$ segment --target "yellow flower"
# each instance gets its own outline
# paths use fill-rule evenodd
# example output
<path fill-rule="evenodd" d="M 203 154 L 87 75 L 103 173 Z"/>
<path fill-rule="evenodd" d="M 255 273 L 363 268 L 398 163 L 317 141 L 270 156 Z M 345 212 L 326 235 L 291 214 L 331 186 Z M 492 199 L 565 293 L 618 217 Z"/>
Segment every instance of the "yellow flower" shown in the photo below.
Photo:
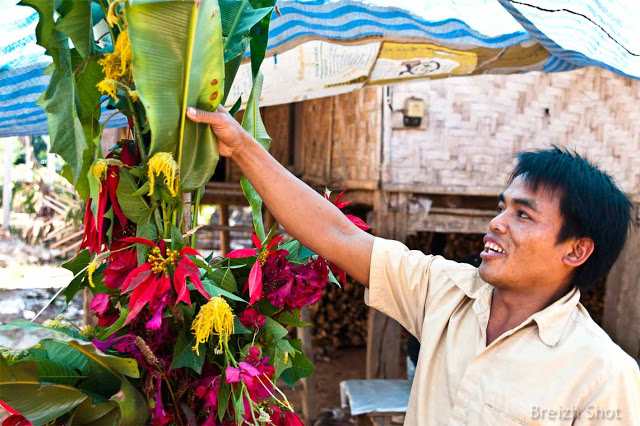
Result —
<path fill-rule="evenodd" d="M 104 94 L 108 95 L 116 101 L 117 101 L 116 83 L 118 83 L 114 80 L 108 79 L 105 79 L 98 83 L 97 88 Z"/>
<path fill-rule="evenodd" d="M 223 349 L 223 341 L 226 346 L 229 337 L 234 331 L 234 316 L 231 308 L 221 296 L 211 297 L 209 302 L 202 306 L 192 324 L 192 329 L 196 338 L 196 343 L 193 348 L 199 357 L 199 352 L 198 348 L 200 343 L 208 342 L 209 337 L 214 333 L 219 337 L 219 349 Z"/>
<path fill-rule="evenodd" d="M 102 159 L 98 159 L 93 165 L 91 170 L 94 177 L 98 180 L 100 193 L 102 190 L 102 181 L 106 178 L 106 174 L 108 169 L 108 165 L 106 160 Z"/>
<path fill-rule="evenodd" d="M 97 269 L 97 265 L 95 261 L 92 261 L 88 266 L 87 274 L 89 283 L 91 287 L 95 287 L 93 280 L 93 274 L 96 270 Z"/>
<path fill-rule="evenodd" d="M 128 94 L 131 98 L 132 103 L 133 102 L 137 102 L 139 99 L 138 91 L 136 90 L 130 90 L 129 89 Z"/>
<path fill-rule="evenodd" d="M 178 165 L 170 153 L 164 152 L 160 152 L 153 155 L 148 162 L 148 177 L 150 186 L 148 195 L 151 196 L 154 192 L 155 176 L 164 175 L 164 183 L 172 196 L 176 197 L 178 193 L 179 179 L 178 174 L 179 172 Z"/>
<path fill-rule="evenodd" d="M 131 62 L 133 56 L 128 31 L 124 30 L 119 35 L 116 41 L 113 53 L 108 53 L 101 59 L 97 62 L 101 65 L 106 78 L 97 85 L 101 92 L 110 96 L 117 101 L 117 87 L 120 82 L 125 88 L 131 87 L 133 83 Z"/>
<path fill-rule="evenodd" d="M 116 23 L 120 29 L 123 27 L 119 24 L 122 22 L 126 28 L 125 14 L 124 14 L 123 7 L 118 8 L 119 3 L 123 2 L 125 0 L 114 0 L 110 3 L 107 15 L 107 21 L 110 27 L 113 27 Z"/>

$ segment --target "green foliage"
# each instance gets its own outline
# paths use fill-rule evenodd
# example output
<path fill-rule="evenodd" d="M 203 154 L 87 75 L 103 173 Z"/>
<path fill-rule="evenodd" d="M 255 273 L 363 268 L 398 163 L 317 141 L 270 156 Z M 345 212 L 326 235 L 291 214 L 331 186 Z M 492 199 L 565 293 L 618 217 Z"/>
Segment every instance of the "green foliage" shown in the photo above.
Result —
<path fill-rule="evenodd" d="M 102 354 L 90 343 L 74 337 L 61 329 L 51 329 L 26 321 L 16 321 L 6 325 L 0 325 L 0 345 L 10 349 L 26 349 L 26 354 L 9 362 L 1 356 L 0 392 L 4 401 L 25 416 L 28 420 L 37 425 L 46 423 L 62 417 L 77 422 L 98 422 L 102 424 L 143 424 L 148 417 L 148 409 L 142 396 L 138 393 L 125 376 L 140 378 L 136 360 Z M 32 347 L 39 342 L 40 349 Z"/>
<path fill-rule="evenodd" d="M 150 215 L 150 208 L 142 195 L 136 195 L 138 190 L 137 184 L 132 174 L 122 167 L 119 175 L 119 179 L 117 191 L 118 202 L 123 212 L 127 218 L 137 224 L 141 222 Z"/>
<path fill-rule="evenodd" d="M 147 114 L 151 131 L 150 155 L 160 152 L 172 152 L 180 167 L 181 190 L 185 192 L 197 189 L 209 180 L 213 173 L 219 157 L 214 133 L 208 125 L 195 123 L 185 117 L 187 105 L 213 112 L 221 100 L 224 83 L 224 65 L 222 52 L 221 21 L 217 3 L 213 0 L 201 0 L 198 7 L 196 1 L 172 2 L 136 2 L 131 6 L 127 5 L 126 12 L 133 55 L 133 70 L 136 87 Z"/>
<path fill-rule="evenodd" d="M 291 339 L 289 342 L 296 352 L 292 360 L 292 366 L 284 371 L 280 377 L 286 383 L 292 388 L 297 380 L 310 376 L 315 369 L 315 367 L 302 351 L 301 346 L 301 341 L 298 339 Z"/>
<path fill-rule="evenodd" d="M 191 368 L 198 374 L 200 374 L 206 358 L 206 344 L 200 343 L 198 347 L 199 355 L 192 349 L 196 342 L 196 337 L 184 327 L 180 332 L 177 339 L 175 347 L 173 359 L 170 367 L 172 370 L 177 368 L 184 367 Z"/>
<path fill-rule="evenodd" d="M 257 74 L 254 84 L 243 118 L 242 127 L 268 151 L 271 139 L 267 133 L 263 122 L 260 116 L 259 103 L 262 88 L 263 78 L 262 72 Z M 266 238 L 262 216 L 262 200 L 246 177 L 242 176 L 241 185 L 244 194 L 250 204 L 252 213 L 252 217 L 256 234 L 261 242 Z"/>
<path fill-rule="evenodd" d="M 87 284 L 87 269 L 92 257 L 87 248 L 79 253 L 72 259 L 62 265 L 62 267 L 72 272 L 74 276 L 71 282 L 67 286 L 63 292 L 66 298 L 66 303 L 69 303 L 73 298 L 77 292 Z"/>
<path fill-rule="evenodd" d="M 37 102 L 47 113 L 49 132 L 51 139 L 51 152 L 58 153 L 65 161 L 69 167 L 71 182 L 75 184 L 81 179 L 88 168 L 86 152 L 99 138 L 100 130 L 97 120 L 99 115 L 99 95 L 95 86 L 100 78 L 101 70 L 94 58 L 92 66 L 88 61 L 84 67 L 85 72 L 74 73 L 74 66 L 94 52 L 95 44 L 91 28 L 91 9 L 90 2 L 74 2 L 70 0 L 22 0 L 20 4 L 34 8 L 39 16 L 39 22 L 36 28 L 36 36 L 38 44 L 46 49 L 46 53 L 52 57 L 54 63 L 45 71 L 51 75 L 49 86 Z M 73 41 L 75 48 L 70 50 L 69 37 Z M 74 59 L 74 55 L 80 57 L 80 61 Z M 81 190 L 81 196 L 87 194 Z M 53 17 L 58 16 L 57 21 Z"/>

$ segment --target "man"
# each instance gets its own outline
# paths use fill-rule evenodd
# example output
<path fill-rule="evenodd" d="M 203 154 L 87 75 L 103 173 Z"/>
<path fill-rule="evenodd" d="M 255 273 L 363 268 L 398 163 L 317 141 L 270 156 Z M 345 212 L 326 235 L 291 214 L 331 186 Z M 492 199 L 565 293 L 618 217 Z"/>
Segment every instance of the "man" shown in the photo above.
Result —
<path fill-rule="evenodd" d="M 218 138 L 220 154 L 235 160 L 278 221 L 304 245 L 341 268 L 367 287 L 367 303 L 400 322 L 409 332 L 421 341 L 420 354 L 406 417 L 407 425 L 611 424 L 640 425 L 640 374 L 637 363 L 620 349 L 592 320 L 579 302 L 580 291 L 606 275 L 623 247 L 631 220 L 631 203 L 606 174 L 575 154 L 556 149 L 521 154 L 506 190 L 499 197 L 497 216 L 490 222 L 479 269 L 407 249 L 402 243 L 374 237 L 356 228 L 338 209 L 282 167 L 222 109 L 215 113 L 189 109 L 186 115 L 193 120 L 211 125 Z"/>

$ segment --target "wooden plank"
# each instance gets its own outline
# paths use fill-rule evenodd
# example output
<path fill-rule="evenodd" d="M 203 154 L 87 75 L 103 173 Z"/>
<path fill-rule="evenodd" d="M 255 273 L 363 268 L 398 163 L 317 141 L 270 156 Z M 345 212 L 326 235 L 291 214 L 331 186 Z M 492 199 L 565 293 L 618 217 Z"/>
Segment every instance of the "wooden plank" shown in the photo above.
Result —
<path fill-rule="evenodd" d="M 302 165 L 303 179 L 310 178 L 328 179 L 330 166 L 329 162 L 331 145 L 331 141 L 333 130 L 333 123 L 334 107 L 333 98 L 328 97 L 303 102 L 302 109 L 302 136 L 301 140 L 302 148 Z"/>
<path fill-rule="evenodd" d="M 607 277 L 603 323 L 603 328 L 618 345 L 630 355 L 636 359 L 640 359 L 640 261 L 640 231 L 636 228 L 631 233 L 620 256 Z"/>
<path fill-rule="evenodd" d="M 307 424 L 311 424 L 318 416 L 317 387 L 317 383 L 314 374 L 301 380 L 302 386 L 302 410 Z M 314 362 L 314 353 L 312 341 L 312 330 L 313 325 L 297 329 L 297 335 L 301 340 L 301 347 L 302 351 L 313 364 Z M 301 309 L 301 320 L 304 322 L 312 323 L 308 306 Z"/>
<path fill-rule="evenodd" d="M 58 241 L 49 248 L 53 249 L 56 248 L 69 241 L 82 236 L 84 232 L 83 230 L 79 230 L 79 231 L 73 233 L 65 237 Z"/>
<path fill-rule="evenodd" d="M 330 177 L 332 181 L 343 182 L 349 181 L 361 183 L 361 185 L 369 184 L 377 187 L 380 163 L 379 155 L 381 140 L 381 89 L 372 87 L 334 97 L 334 110 Z"/>

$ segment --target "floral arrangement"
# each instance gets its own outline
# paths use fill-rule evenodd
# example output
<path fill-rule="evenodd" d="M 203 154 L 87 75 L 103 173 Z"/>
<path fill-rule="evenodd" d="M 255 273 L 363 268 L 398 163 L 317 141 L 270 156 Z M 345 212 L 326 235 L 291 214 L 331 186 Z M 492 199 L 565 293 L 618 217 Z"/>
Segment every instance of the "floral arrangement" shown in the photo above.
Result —
<path fill-rule="evenodd" d="M 269 143 L 258 109 L 262 79 L 259 68 L 264 55 L 274 0 L 122 1 L 95 0 L 86 2 L 22 0 L 38 12 L 37 40 L 52 57 L 50 86 L 39 101 L 47 113 L 53 149 L 67 162 L 64 173 L 87 203 L 81 251 L 63 266 L 75 274 L 64 293 L 68 303 L 83 287 L 93 292 L 90 308 L 98 318 L 98 326 L 80 327 L 61 317 L 38 324 L 21 320 L 0 326 L 0 395 L 11 416 L 7 424 L 248 424 L 291 425 L 302 424 L 276 382 L 280 379 L 293 388 L 296 381 L 311 374 L 314 368 L 301 349 L 300 340 L 289 338 L 287 327 L 306 327 L 299 310 L 320 300 L 324 286 L 345 274 L 292 239 L 285 242 L 276 233 L 277 225 L 266 231 L 262 219 L 262 201 L 245 178 L 240 182 L 251 207 L 255 231 L 252 236 L 254 248 L 236 250 L 221 258 L 203 257 L 195 248 L 199 205 L 204 186 L 214 172 L 218 157 L 214 133 L 209 127 L 184 119 L 188 105 L 212 111 L 224 100 L 246 50 L 250 46 L 254 86 L 247 103 L 242 126 L 267 148 Z M 128 117 L 130 134 L 103 156 L 100 146 L 100 104 Z M 369 228 L 360 219 L 349 217 L 359 228 Z M 340 208 L 346 206 L 341 193 L 335 204 Z M 98 28 L 105 28 L 104 35 L 94 36 Z M 231 112 L 237 111 L 242 103 L 239 98 Z"/>

